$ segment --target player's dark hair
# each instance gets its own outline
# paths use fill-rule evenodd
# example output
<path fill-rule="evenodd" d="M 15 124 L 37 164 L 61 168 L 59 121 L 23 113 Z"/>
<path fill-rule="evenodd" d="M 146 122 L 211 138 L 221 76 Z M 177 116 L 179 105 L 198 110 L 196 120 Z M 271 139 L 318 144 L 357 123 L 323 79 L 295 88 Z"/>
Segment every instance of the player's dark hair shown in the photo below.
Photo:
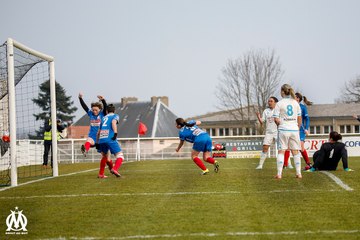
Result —
<path fill-rule="evenodd" d="M 107 109 L 106 109 L 108 113 L 114 113 L 115 111 L 115 106 L 113 104 L 109 104 L 108 106 L 107 104 Z"/>
<path fill-rule="evenodd" d="M 269 97 L 272 99 L 277 103 L 278 101 L 278 99 L 274 96 Z"/>
<path fill-rule="evenodd" d="M 102 103 L 100 102 L 93 102 L 95 103 L 91 103 L 91 109 L 93 107 L 97 107 L 101 110 L 103 107 Z"/>
<path fill-rule="evenodd" d="M 281 91 L 283 91 L 286 96 L 290 96 L 294 99 L 296 99 L 295 93 L 292 87 L 288 84 L 284 84 L 283 86 L 282 84 Z"/>
<path fill-rule="evenodd" d="M 298 99 L 299 97 L 299 102 L 303 101 L 305 104 L 309 106 L 313 104 L 313 102 L 309 101 L 306 97 L 301 94 L 302 93 L 297 92 L 296 94 L 295 92 L 295 95 Z"/>
<path fill-rule="evenodd" d="M 342 139 L 342 135 L 335 131 L 331 131 L 333 132 L 330 132 L 329 137 L 331 139 L 334 141 L 338 141 Z"/>
<path fill-rule="evenodd" d="M 177 118 L 176 120 L 176 124 L 182 127 L 184 126 L 191 127 L 195 125 L 197 123 L 194 123 L 190 124 L 186 122 L 183 118 Z"/>

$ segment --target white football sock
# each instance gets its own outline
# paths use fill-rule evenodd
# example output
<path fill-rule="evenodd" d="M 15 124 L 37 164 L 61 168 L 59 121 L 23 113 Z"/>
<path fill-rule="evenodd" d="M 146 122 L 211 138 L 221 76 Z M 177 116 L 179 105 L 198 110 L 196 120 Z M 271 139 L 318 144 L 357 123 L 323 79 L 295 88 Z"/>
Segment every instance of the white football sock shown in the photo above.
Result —
<path fill-rule="evenodd" d="M 267 153 L 261 152 L 259 164 L 259 166 L 263 166 L 264 162 L 266 158 Z"/>
<path fill-rule="evenodd" d="M 279 153 L 277 157 L 277 175 L 280 175 L 281 177 L 283 168 L 284 160 L 284 155 L 283 153 Z"/>
<path fill-rule="evenodd" d="M 301 174 L 301 154 L 299 153 L 294 156 L 294 162 L 297 176 L 299 174 Z"/>

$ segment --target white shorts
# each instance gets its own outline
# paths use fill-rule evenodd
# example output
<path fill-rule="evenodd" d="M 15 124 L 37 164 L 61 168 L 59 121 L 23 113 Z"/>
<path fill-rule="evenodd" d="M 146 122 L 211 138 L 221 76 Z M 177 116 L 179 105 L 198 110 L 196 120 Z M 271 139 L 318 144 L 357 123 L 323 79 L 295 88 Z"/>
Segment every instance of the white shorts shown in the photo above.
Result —
<path fill-rule="evenodd" d="M 269 134 L 267 133 L 264 138 L 263 141 L 263 145 L 269 145 L 267 146 L 273 145 L 271 144 L 277 141 L 277 139 L 278 134 L 277 133 L 271 134 Z"/>
<path fill-rule="evenodd" d="M 278 149 L 281 150 L 286 150 L 288 149 L 293 150 L 301 150 L 300 140 L 299 131 L 291 131 L 287 132 L 283 131 L 279 131 L 278 144 Z"/>

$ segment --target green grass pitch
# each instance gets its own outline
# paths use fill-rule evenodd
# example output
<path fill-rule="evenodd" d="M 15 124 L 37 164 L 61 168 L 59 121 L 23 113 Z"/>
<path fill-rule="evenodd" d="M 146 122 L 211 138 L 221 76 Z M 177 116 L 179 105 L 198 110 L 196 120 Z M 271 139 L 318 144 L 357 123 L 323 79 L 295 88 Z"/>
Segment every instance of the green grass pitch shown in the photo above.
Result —
<path fill-rule="evenodd" d="M 302 179 L 295 179 L 295 169 L 285 169 L 282 180 L 273 179 L 276 173 L 275 159 L 267 159 L 263 170 L 255 170 L 258 159 L 220 159 L 220 172 L 215 174 L 209 164 L 210 174 L 202 176 L 196 165 L 190 160 L 166 160 L 132 162 L 124 163 L 119 171 L 123 177 L 117 178 L 106 171 L 108 179 L 97 179 L 98 163 L 90 163 L 59 165 L 60 177 L 53 178 L 0 191 L 0 239 L 223 239 L 360 239 L 360 158 L 350 158 L 349 166 L 356 171 L 350 172 L 343 171 L 341 162 L 340 169 L 332 173 L 354 190 L 348 192 L 328 176 L 319 172 L 309 173 L 304 171 Z M 19 208 L 27 218 L 27 235 L 6 235 L 6 218 L 15 207 Z"/>

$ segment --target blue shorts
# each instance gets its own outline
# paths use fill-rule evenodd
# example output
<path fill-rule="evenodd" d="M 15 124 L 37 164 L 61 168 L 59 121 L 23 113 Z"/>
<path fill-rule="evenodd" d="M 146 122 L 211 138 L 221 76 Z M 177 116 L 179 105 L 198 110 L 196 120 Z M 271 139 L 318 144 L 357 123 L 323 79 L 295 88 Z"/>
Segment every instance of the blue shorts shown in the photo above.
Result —
<path fill-rule="evenodd" d="M 121 152 L 121 148 L 118 142 L 116 141 L 109 141 L 111 142 L 101 143 L 100 144 L 100 149 L 99 147 L 98 152 L 107 153 L 110 149 L 111 154 L 115 154 Z"/>
<path fill-rule="evenodd" d="M 88 137 L 89 138 L 93 139 L 94 143 L 96 141 L 97 135 L 98 134 L 90 134 L 89 132 Z"/>
<path fill-rule="evenodd" d="M 305 132 L 300 130 L 299 134 L 300 136 L 300 141 L 305 141 L 306 136 Z"/>
<path fill-rule="evenodd" d="M 96 141 L 97 137 L 97 131 L 91 130 L 90 130 L 88 134 L 88 138 L 90 138 L 94 140 L 94 143 Z"/>
<path fill-rule="evenodd" d="M 196 137 L 193 146 L 193 150 L 200 152 L 211 152 L 212 150 L 212 140 L 208 134 L 206 133 L 207 134 L 202 134 Z"/>

